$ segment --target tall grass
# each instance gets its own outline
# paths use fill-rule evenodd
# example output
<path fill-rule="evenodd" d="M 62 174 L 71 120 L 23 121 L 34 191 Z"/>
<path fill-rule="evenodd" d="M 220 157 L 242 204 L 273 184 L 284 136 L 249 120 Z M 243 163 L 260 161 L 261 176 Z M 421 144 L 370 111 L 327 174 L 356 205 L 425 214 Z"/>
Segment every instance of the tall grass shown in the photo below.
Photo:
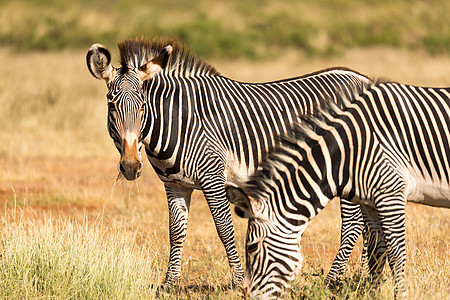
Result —
<path fill-rule="evenodd" d="M 62 216 L 54 217 L 48 213 L 38 213 L 28 207 L 7 209 L 0 222 L 0 299 L 34 299 L 38 298 L 75 299 L 191 299 L 240 299 L 240 291 L 227 289 L 229 272 L 227 262 L 211 219 L 205 219 L 208 209 L 206 203 L 193 203 L 190 227 L 182 262 L 182 278 L 179 287 L 163 293 L 157 290 L 163 279 L 167 261 L 167 249 L 161 241 L 166 240 L 167 230 L 156 218 L 150 218 L 148 213 L 137 214 L 134 207 L 140 202 L 132 198 L 129 210 L 124 209 L 115 216 L 109 215 L 107 222 L 101 213 L 96 217 L 85 215 Z M 325 286 L 324 279 L 335 253 L 331 248 L 338 236 L 338 202 L 332 202 L 313 222 L 306 232 L 302 242 L 305 261 L 300 275 L 283 299 L 393 299 L 392 276 L 389 267 L 385 268 L 380 286 L 376 286 L 368 280 L 360 265 L 359 258 L 361 247 L 359 242 L 340 282 L 332 291 Z M 446 299 L 450 295 L 448 225 L 448 210 L 414 205 L 408 205 L 407 210 L 407 259 L 406 270 L 409 299 Z M 238 249 L 242 255 L 245 230 L 245 221 L 235 220 Z M 154 204 L 156 210 L 162 210 L 164 200 Z M 136 223 L 146 225 L 140 227 Z"/>
<path fill-rule="evenodd" d="M 10 49 L 0 49 L 0 55 L 3 59 L 3 69 L 0 82 L 0 125 L 1 129 L 0 140 L 0 157 L 10 156 L 23 157 L 28 153 L 43 157 L 79 156 L 90 157 L 104 153 L 117 153 L 112 144 L 106 130 L 105 92 L 103 83 L 93 80 L 86 67 L 84 53 L 74 54 L 65 50 L 59 53 L 29 53 L 25 55 L 10 54 Z"/>
<path fill-rule="evenodd" d="M 130 234 L 123 230 L 115 230 L 114 234 L 107 234 L 107 230 L 102 222 L 101 218 L 91 224 L 86 220 L 79 222 L 69 219 L 54 219 L 50 216 L 46 216 L 43 220 L 29 219 L 17 212 L 2 218 L 2 224 L 3 228 L 0 239 L 0 299 L 46 298 L 69 299 L 118 299 L 149 298 L 155 295 L 155 288 L 150 287 L 150 283 L 159 283 L 163 269 L 155 258 L 155 253 L 145 245 L 137 246 Z"/>

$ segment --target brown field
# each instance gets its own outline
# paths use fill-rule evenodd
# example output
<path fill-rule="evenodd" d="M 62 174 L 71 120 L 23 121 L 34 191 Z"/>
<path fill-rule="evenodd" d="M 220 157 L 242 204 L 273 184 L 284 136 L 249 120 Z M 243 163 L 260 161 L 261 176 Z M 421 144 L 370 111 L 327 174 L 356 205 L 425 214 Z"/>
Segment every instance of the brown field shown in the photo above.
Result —
<path fill-rule="evenodd" d="M 118 154 L 106 130 L 105 84 L 91 77 L 85 65 L 85 53 L 80 51 L 65 51 L 57 53 L 32 53 L 16 55 L 10 49 L 2 48 L 0 54 L 4 70 L 0 74 L 0 210 L 2 237 L 8 226 L 24 222 L 38 226 L 45 218 L 86 221 L 90 224 L 100 219 L 107 234 L 113 236 L 117 227 L 128 233 L 138 247 L 145 245 L 153 251 L 160 266 L 159 275 L 151 284 L 160 284 L 163 277 L 168 256 L 168 211 L 162 184 L 146 161 L 141 179 L 132 183 L 117 179 Z M 258 62 L 217 60 L 212 62 L 225 76 L 242 81 L 268 81 L 302 74 L 331 66 L 346 66 L 373 77 L 386 77 L 394 81 L 425 86 L 450 86 L 450 57 L 431 57 L 423 52 L 414 52 L 384 48 L 351 50 L 340 57 L 324 58 L 312 58 L 291 50 L 267 61 Z M 407 273 L 409 298 L 448 299 L 450 295 L 450 210 L 407 204 Z M 211 216 L 200 192 L 194 194 L 189 218 L 188 233 L 183 254 L 181 286 L 192 287 L 166 297 L 171 298 L 240 298 L 237 292 L 219 290 L 229 280 L 227 260 L 222 246 L 217 236 Z M 310 225 L 302 240 L 305 257 L 304 274 L 296 284 L 294 297 L 313 295 L 314 280 L 322 280 L 330 265 L 338 248 L 340 225 L 337 201 L 333 201 Z M 246 222 L 233 215 L 237 246 L 243 263 L 243 246 Z M 393 294 L 390 273 L 385 271 L 387 279 L 376 293 L 364 294 L 364 298 L 389 298 Z M 359 269 L 358 261 L 362 246 L 359 242 L 344 276 L 351 278 Z M 361 298 L 356 283 L 353 291 L 333 296 L 348 298 Z M 195 289 L 202 286 L 208 286 L 202 290 Z"/>

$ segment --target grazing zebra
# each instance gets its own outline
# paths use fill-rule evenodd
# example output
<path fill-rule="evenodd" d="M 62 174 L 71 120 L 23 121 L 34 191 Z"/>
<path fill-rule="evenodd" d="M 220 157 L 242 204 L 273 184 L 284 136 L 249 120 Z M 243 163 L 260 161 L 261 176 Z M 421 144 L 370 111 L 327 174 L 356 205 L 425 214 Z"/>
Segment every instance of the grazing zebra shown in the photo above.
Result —
<path fill-rule="evenodd" d="M 149 160 L 158 176 L 164 183 L 169 209 L 170 258 L 165 283 L 167 287 L 180 279 L 181 253 L 185 238 L 191 194 L 194 188 L 202 190 L 208 204 L 220 238 L 225 248 L 232 273 L 232 285 L 239 285 L 244 275 L 234 242 L 234 232 L 229 205 L 225 191 L 225 182 L 241 182 L 256 169 L 264 154 L 275 146 L 275 137 L 286 132 L 297 117 L 305 115 L 325 97 L 338 101 L 338 95 L 342 93 L 349 97 L 360 94 L 371 82 L 367 77 L 344 68 L 328 69 L 301 77 L 266 83 L 242 83 L 224 77 L 211 65 L 193 55 L 177 42 L 172 40 L 135 40 L 131 39 L 118 43 L 121 67 L 112 67 L 110 51 L 98 44 L 92 45 L 87 54 L 87 66 L 94 77 L 105 80 L 108 88 L 107 100 L 108 106 L 108 131 L 121 155 L 118 168 L 127 180 L 139 178 L 143 165 L 140 151 L 143 144 Z"/>
<path fill-rule="evenodd" d="M 300 270 L 302 262 L 299 241 L 310 220 L 320 212 L 331 199 L 338 197 L 360 204 L 363 217 L 372 236 L 384 243 L 388 261 L 393 274 L 396 297 L 406 297 L 404 265 L 406 260 L 405 247 L 405 208 L 406 200 L 427 205 L 450 208 L 450 88 L 425 88 L 392 83 L 378 83 L 356 98 L 346 102 L 342 110 L 334 106 L 315 116 L 309 116 L 293 130 L 292 134 L 282 139 L 281 144 L 261 163 L 257 172 L 241 187 L 228 185 L 226 189 L 229 200 L 245 212 L 249 218 L 246 240 L 246 271 L 244 281 L 244 289 L 247 296 L 278 296 Z M 382 250 L 375 255 L 383 255 Z M 382 258 L 379 267 L 385 262 Z"/>

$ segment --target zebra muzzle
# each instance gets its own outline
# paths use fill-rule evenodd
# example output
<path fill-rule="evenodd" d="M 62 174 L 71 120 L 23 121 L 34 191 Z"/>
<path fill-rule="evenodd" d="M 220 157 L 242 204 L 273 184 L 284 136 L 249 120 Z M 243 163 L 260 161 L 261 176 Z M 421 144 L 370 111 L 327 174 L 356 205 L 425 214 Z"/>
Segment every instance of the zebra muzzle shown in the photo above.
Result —
<path fill-rule="evenodd" d="M 143 167 L 143 163 L 141 161 L 137 160 L 121 160 L 119 163 L 118 167 L 119 171 L 123 174 L 126 179 L 131 181 L 137 179 L 140 175 L 142 171 Z"/>
<path fill-rule="evenodd" d="M 123 174 L 126 179 L 131 181 L 137 179 L 141 173 L 143 168 L 143 164 L 139 154 L 137 143 L 137 139 L 135 137 L 130 144 L 126 138 L 123 144 L 124 145 L 120 161 L 118 167 L 119 171 Z"/>

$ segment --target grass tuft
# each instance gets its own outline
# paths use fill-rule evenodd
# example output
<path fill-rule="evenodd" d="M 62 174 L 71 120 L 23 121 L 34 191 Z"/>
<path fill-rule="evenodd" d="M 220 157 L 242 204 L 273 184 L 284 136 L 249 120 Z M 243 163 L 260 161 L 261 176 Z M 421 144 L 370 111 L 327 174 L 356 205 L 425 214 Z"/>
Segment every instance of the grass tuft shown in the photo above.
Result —
<path fill-rule="evenodd" d="M 90 224 L 87 220 L 80 222 L 68 219 L 54 219 L 50 216 L 45 217 L 43 221 L 27 219 L 17 211 L 13 214 L 2 218 L 3 231 L 0 239 L 1 247 L 0 272 L 0 298 L 5 299 L 43 298 L 78 299 L 129 299 L 146 297 L 151 298 L 155 293 L 155 287 L 150 287 L 150 283 L 158 283 L 163 269 L 155 259 L 155 253 L 145 246 L 137 246 L 133 240 L 133 236 L 123 230 L 116 230 L 114 235 L 108 235 L 101 218 Z"/>

